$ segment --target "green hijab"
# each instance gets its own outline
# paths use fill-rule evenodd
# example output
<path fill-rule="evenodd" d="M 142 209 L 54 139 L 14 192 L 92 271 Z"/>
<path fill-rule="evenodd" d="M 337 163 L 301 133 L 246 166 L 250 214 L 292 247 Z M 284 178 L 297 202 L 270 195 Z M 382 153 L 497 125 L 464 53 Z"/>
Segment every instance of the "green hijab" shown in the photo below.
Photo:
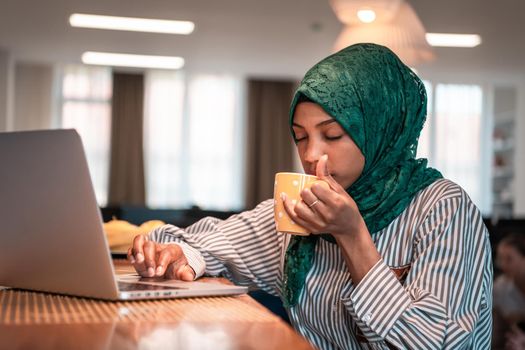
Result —
<path fill-rule="evenodd" d="M 290 128 L 293 121 L 296 106 L 303 99 L 309 100 L 319 105 L 342 126 L 364 155 L 365 163 L 362 175 L 346 190 L 356 203 L 370 233 L 376 233 L 390 224 L 409 204 L 418 191 L 426 187 L 442 176 L 438 170 L 427 167 L 427 159 L 415 159 L 418 139 L 426 118 L 427 99 L 424 84 L 410 68 L 403 64 L 389 48 L 373 44 L 357 44 L 348 47 L 324 59 L 308 71 L 296 91 L 290 109 Z M 289 307 L 296 305 L 304 285 L 307 273 L 312 267 L 315 248 L 319 235 L 292 237 L 285 256 L 283 290 L 284 306 Z M 325 239 L 335 242 L 331 235 L 320 235 Z"/>

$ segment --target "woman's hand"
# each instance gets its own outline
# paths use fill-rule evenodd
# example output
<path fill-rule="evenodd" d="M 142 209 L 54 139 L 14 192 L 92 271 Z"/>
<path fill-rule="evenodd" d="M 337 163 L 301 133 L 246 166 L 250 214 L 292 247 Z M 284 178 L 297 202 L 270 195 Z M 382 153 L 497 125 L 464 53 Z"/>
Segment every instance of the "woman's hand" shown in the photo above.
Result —
<path fill-rule="evenodd" d="M 304 190 L 301 194 L 302 200 L 294 206 L 289 198 L 283 198 L 285 210 L 293 221 L 315 234 L 324 233 L 330 233 L 336 240 L 342 251 L 354 284 L 357 285 L 368 272 L 381 258 L 376 248 L 363 218 L 359 211 L 356 203 L 348 194 L 333 178 L 328 171 L 327 162 L 327 156 L 323 155 L 317 163 L 316 172 L 317 177 L 329 184 L 329 188 L 320 184 L 314 184 L 310 190 Z"/>
<path fill-rule="evenodd" d="M 162 244 L 149 240 L 148 235 L 137 235 L 134 239 L 132 248 L 129 248 L 127 256 L 130 262 L 134 267 L 139 275 L 143 277 L 148 277 L 163 276 L 169 279 L 177 279 L 187 281 L 193 281 L 195 277 L 195 272 L 190 266 L 179 245 L 175 244 Z"/>
<path fill-rule="evenodd" d="M 289 198 L 283 198 L 284 206 L 288 214 L 293 221 L 315 234 L 322 233 L 329 233 L 336 237 L 356 232 L 367 228 L 354 200 L 348 194 L 342 186 L 330 175 L 327 164 L 327 156 L 323 155 L 317 163 L 316 172 L 316 176 L 327 183 L 329 187 L 319 183 L 312 184 L 311 190 L 305 188 L 301 193 L 302 200 L 294 206 Z"/>

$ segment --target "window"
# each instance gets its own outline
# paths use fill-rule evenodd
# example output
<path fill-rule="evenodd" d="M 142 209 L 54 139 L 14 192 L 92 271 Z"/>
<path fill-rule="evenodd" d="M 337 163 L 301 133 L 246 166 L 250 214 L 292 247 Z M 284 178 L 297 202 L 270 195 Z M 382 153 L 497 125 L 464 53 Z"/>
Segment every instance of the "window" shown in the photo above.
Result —
<path fill-rule="evenodd" d="M 85 150 L 89 168 L 97 199 L 99 205 L 103 206 L 107 203 L 109 171 L 111 116 L 111 91 L 112 85 L 110 69 L 106 68 L 77 65 L 62 66 L 61 121 L 59 125 L 63 128 L 74 128 L 80 134 Z"/>
<path fill-rule="evenodd" d="M 238 79 L 224 75 L 197 75 L 185 79 L 182 72 L 153 72 L 147 72 L 146 83 L 145 139 L 146 189 L 148 206 L 157 207 L 187 207 L 193 205 L 206 209 L 240 209 L 243 205 L 242 146 L 242 127 L 239 104 L 241 87 Z"/>
<path fill-rule="evenodd" d="M 487 182 L 482 178 L 489 175 L 482 170 L 482 147 L 481 140 L 483 120 L 482 108 L 483 104 L 483 92 L 480 85 L 438 84 L 434 85 L 425 81 L 429 98 L 427 122 L 421 134 L 418 152 L 418 157 L 428 158 L 430 166 L 434 167 L 441 171 L 445 177 L 450 179 L 463 187 L 477 206 L 485 212 L 489 202 L 483 192 L 483 185 Z"/>
<path fill-rule="evenodd" d="M 187 79 L 182 71 L 151 71 L 146 72 L 144 129 L 145 134 L 144 141 L 147 205 L 158 208 L 199 206 L 206 209 L 241 209 L 243 205 L 242 131 L 243 125 L 240 116 L 240 80 L 230 76 L 214 75 L 197 75 Z M 82 138 L 98 203 L 101 207 L 107 204 L 109 174 L 111 125 L 111 102 L 112 92 L 111 69 L 79 65 L 67 65 L 61 68 L 61 109 L 60 128 L 75 128 Z"/>

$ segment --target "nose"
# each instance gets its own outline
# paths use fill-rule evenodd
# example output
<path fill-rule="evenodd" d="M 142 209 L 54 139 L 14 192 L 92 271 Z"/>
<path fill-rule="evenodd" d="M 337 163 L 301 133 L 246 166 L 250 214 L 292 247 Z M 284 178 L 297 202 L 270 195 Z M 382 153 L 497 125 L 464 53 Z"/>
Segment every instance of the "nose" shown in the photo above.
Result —
<path fill-rule="evenodd" d="M 322 143 L 317 141 L 312 138 L 311 138 L 308 143 L 305 151 L 303 157 L 305 162 L 309 164 L 312 169 L 315 170 L 315 166 L 319 160 L 321 156 L 325 153 L 323 147 Z"/>

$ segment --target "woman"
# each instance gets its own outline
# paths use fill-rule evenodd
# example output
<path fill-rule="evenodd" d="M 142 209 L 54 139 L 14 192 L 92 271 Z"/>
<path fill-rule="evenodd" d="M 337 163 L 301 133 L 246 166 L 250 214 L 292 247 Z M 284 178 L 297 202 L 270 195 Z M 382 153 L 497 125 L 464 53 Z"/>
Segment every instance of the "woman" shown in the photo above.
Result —
<path fill-rule="evenodd" d="M 314 345 L 322 349 L 396 348 L 433 349 L 486 348 L 490 345 L 492 273 L 489 239 L 479 211 L 459 186 L 442 178 L 439 172 L 426 166 L 426 160 L 415 160 L 417 141 L 426 116 L 426 94 L 422 81 L 387 48 L 372 44 L 357 44 L 349 47 L 321 61 L 306 74 L 295 95 L 290 112 L 291 128 L 305 172 L 315 174 L 329 184 L 329 189 L 317 185 L 302 193 L 302 201 L 294 205 L 284 196 L 285 206 L 292 219 L 314 232 L 309 238 L 276 233 L 273 217 L 273 200 L 264 201 L 254 209 L 222 221 L 208 217 L 185 229 L 168 225 L 136 239 L 128 257 L 142 276 L 156 275 L 191 280 L 202 275 L 224 275 L 239 284 L 254 285 L 282 298 L 294 327 Z"/>
<path fill-rule="evenodd" d="M 502 239 L 498 245 L 497 250 L 497 264 L 503 273 L 496 278 L 494 285 L 494 307 L 504 318 L 510 325 L 522 320 L 525 321 L 525 235 L 511 234 Z"/>
<path fill-rule="evenodd" d="M 508 349 L 522 349 L 525 345 L 525 330 L 517 326 L 520 324 L 522 328 L 525 323 L 525 235 L 513 233 L 506 236 L 500 241 L 497 247 L 497 264 L 503 273 L 495 279 L 493 292 L 494 332 L 492 342 L 493 349 L 502 348 L 505 342 Z"/>

